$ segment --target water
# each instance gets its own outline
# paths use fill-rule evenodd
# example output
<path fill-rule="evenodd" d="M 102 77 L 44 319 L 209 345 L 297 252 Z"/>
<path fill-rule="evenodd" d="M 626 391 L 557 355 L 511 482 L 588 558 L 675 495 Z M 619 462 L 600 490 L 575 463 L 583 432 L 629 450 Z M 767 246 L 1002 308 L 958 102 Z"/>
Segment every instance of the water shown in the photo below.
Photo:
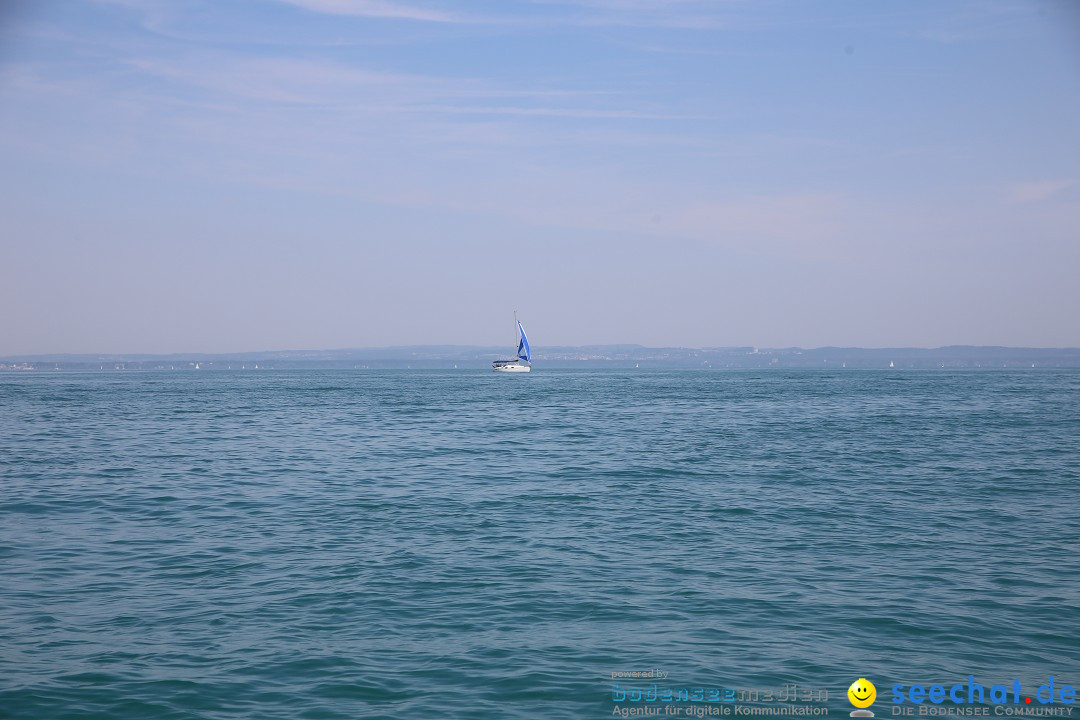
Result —
<path fill-rule="evenodd" d="M 828 688 L 831 716 L 847 717 L 846 687 L 861 676 L 877 683 L 879 718 L 894 683 L 1012 682 L 1080 685 L 1080 373 L 1073 371 L 880 371 L 586 372 L 542 370 L 526 377 L 479 372 L 0 373 L 0 718 L 602 718 L 616 710 L 612 673 L 657 668 L 670 674 L 659 686 Z"/>

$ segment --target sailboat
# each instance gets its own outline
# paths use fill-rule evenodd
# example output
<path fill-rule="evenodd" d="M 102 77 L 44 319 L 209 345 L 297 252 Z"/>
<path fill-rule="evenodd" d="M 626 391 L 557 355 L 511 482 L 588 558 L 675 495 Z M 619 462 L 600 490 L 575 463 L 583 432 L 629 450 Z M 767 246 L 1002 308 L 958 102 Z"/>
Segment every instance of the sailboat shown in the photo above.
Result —
<path fill-rule="evenodd" d="M 517 346 L 516 357 L 510 360 L 496 360 L 492 362 L 493 370 L 501 372 L 531 372 L 531 351 L 527 337 L 522 325 L 517 319 L 516 310 L 514 315 L 519 337 Z"/>

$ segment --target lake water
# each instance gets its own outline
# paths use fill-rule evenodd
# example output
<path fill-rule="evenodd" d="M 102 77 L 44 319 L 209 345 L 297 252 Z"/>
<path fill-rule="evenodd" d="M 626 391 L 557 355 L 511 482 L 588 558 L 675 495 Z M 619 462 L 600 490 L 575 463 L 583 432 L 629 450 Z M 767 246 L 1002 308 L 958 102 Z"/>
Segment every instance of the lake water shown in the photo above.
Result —
<path fill-rule="evenodd" d="M 605 718 L 632 705 L 619 692 L 701 688 L 828 690 L 830 716 L 848 716 L 847 685 L 864 676 L 878 685 L 877 717 L 890 716 L 889 688 L 896 684 L 1021 681 L 1027 695 L 1048 680 L 1080 686 L 1080 371 L 561 371 L 540 369 L 527 377 L 474 371 L 0 373 L 0 718 Z M 629 679 L 612 674 L 655 670 L 667 677 Z M 682 703 L 680 713 L 725 705 Z"/>

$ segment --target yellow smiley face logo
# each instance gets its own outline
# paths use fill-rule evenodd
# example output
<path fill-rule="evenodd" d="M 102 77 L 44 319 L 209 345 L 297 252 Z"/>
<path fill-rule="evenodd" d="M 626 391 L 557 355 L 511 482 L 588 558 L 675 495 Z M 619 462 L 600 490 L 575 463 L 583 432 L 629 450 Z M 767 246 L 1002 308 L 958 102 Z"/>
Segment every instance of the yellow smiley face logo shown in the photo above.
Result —
<path fill-rule="evenodd" d="M 876 698 L 876 688 L 872 683 L 864 678 L 860 678 L 851 685 L 848 690 L 848 697 L 850 702 L 857 708 L 866 708 L 873 704 Z"/>

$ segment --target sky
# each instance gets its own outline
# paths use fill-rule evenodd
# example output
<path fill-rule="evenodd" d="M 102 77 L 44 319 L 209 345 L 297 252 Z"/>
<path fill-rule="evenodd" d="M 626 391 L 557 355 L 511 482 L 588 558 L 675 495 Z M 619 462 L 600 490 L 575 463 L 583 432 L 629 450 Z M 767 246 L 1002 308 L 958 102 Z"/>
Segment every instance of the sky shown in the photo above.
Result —
<path fill-rule="evenodd" d="M 229 352 L 440 344 L 512 345 L 516 310 L 534 346 L 633 343 L 655 346 L 1080 346 L 1080 3 L 1000 0 L 883 2 L 724 0 L 0 0 L 0 354 Z"/>

